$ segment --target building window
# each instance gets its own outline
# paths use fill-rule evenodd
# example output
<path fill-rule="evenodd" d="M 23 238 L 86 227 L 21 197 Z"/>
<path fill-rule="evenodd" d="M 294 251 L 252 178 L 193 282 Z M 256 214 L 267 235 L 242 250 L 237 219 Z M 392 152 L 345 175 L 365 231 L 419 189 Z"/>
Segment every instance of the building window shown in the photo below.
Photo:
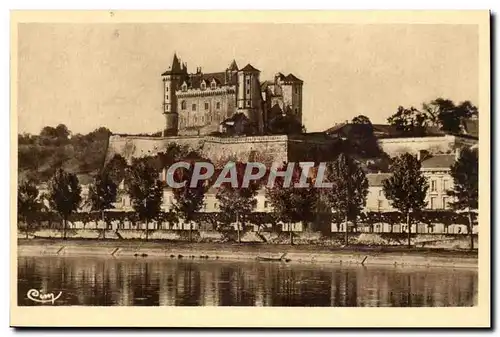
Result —
<path fill-rule="evenodd" d="M 207 102 L 205 102 L 204 107 L 205 105 L 205 110 L 208 110 L 209 108 L 209 103 Z"/>
<path fill-rule="evenodd" d="M 192 104 L 192 111 L 196 111 L 196 104 Z"/>
<path fill-rule="evenodd" d="M 449 204 L 448 203 L 448 199 L 447 197 L 443 197 L 442 200 L 442 208 L 444 209 L 448 208 Z"/>
<path fill-rule="evenodd" d="M 445 180 L 447 179 L 443 180 L 443 190 L 446 191 L 448 190 L 449 186 L 449 180 Z"/>
<path fill-rule="evenodd" d="M 182 91 L 187 91 L 187 85 L 188 84 L 184 83 L 181 88 Z"/>
<path fill-rule="evenodd" d="M 203 82 L 201 84 L 201 90 L 205 90 L 206 88 L 206 84 L 207 83 Z"/>
<path fill-rule="evenodd" d="M 216 210 L 217 208 L 217 203 L 214 203 L 213 205 L 213 209 Z"/>
<path fill-rule="evenodd" d="M 250 107 L 251 106 L 251 102 L 249 101 L 247 101 L 247 107 Z"/>
<path fill-rule="evenodd" d="M 169 87 L 167 85 L 166 87 L 166 92 L 170 91 L 169 90 Z"/>
<path fill-rule="evenodd" d="M 251 94 L 250 93 L 250 89 L 247 89 L 246 92 L 247 95 Z"/>
<path fill-rule="evenodd" d="M 299 88 L 297 87 L 295 87 L 295 93 L 298 94 L 299 94 Z"/>
<path fill-rule="evenodd" d="M 432 180 L 431 183 L 431 192 L 435 192 L 437 189 L 437 182 L 436 180 Z"/>
<path fill-rule="evenodd" d="M 383 208 L 383 200 L 378 200 L 377 205 L 377 206 L 379 210 Z"/>
<path fill-rule="evenodd" d="M 297 108 L 295 108 L 295 114 L 298 115 L 299 113 L 299 109 Z"/>
<path fill-rule="evenodd" d="M 184 110 L 186 109 L 186 101 L 182 100 L 184 101 L 181 101 L 181 109 Z"/>
<path fill-rule="evenodd" d="M 264 203 L 264 208 L 268 208 L 269 204 L 270 203 L 266 200 Z"/>
<path fill-rule="evenodd" d="M 437 198 L 435 197 L 431 197 L 430 200 L 430 208 L 432 209 L 436 209 L 437 207 Z"/>
<path fill-rule="evenodd" d="M 383 196 L 383 190 L 382 189 L 378 191 L 378 196 L 381 197 Z"/>
<path fill-rule="evenodd" d="M 211 89 L 216 89 L 216 82 L 214 81 L 212 81 L 211 85 Z"/>
<path fill-rule="evenodd" d="M 220 109 L 220 105 L 221 107 L 220 102 L 217 102 L 216 104 L 216 108 L 219 109 Z"/>
<path fill-rule="evenodd" d="M 247 85 L 250 85 L 250 78 L 247 78 Z"/>
<path fill-rule="evenodd" d="M 167 93 L 166 98 L 166 100 L 169 100 L 169 95 Z"/>

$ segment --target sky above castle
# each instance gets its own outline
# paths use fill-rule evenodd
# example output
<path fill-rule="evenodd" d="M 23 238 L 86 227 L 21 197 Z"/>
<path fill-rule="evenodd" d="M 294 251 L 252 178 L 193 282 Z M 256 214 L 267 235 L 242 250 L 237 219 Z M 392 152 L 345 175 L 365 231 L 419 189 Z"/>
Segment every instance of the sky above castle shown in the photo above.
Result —
<path fill-rule="evenodd" d="M 162 130 L 166 122 L 162 114 L 163 88 L 160 74 L 170 66 L 175 51 L 191 73 L 199 66 L 206 72 L 224 71 L 234 58 L 240 68 L 249 63 L 261 71 L 261 81 L 272 78 L 276 72 L 292 73 L 304 81 L 303 96 L 303 121 L 308 131 L 323 131 L 336 123 L 343 122 L 361 114 L 368 116 L 375 123 L 384 123 L 399 105 L 420 107 L 423 102 L 439 97 L 449 98 L 455 101 L 469 100 L 478 105 L 478 31 L 475 25 L 427 25 L 393 24 L 364 25 L 329 24 L 59 24 L 32 23 L 19 25 L 18 64 L 18 119 L 20 132 L 38 133 L 43 126 L 65 123 L 72 132 L 86 133 L 104 125 L 116 133 L 149 133 Z"/>

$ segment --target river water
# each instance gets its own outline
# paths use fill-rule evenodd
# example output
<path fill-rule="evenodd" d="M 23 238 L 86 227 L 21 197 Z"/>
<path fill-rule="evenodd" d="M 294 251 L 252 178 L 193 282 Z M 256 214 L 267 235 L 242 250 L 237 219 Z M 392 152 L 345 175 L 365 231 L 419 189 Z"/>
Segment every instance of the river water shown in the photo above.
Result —
<path fill-rule="evenodd" d="M 115 306 L 281 306 L 366 307 L 477 306 L 478 270 L 434 268 L 384 267 L 351 267 L 290 264 L 273 262 L 253 262 L 185 261 L 138 258 L 36 257 L 18 257 L 18 305 L 52 305 L 34 302 L 27 295 L 30 289 L 40 290 L 44 293 L 61 294 L 53 305 Z"/>

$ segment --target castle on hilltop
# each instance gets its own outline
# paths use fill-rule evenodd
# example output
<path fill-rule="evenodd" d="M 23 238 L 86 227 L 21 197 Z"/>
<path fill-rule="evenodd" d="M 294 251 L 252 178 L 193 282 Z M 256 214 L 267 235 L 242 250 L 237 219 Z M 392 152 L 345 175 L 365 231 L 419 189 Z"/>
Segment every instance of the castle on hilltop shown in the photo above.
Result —
<path fill-rule="evenodd" d="M 203 73 L 201 67 L 197 67 L 195 74 L 188 72 L 186 63 L 181 63 L 178 57 L 174 54 L 172 65 L 161 75 L 164 85 L 164 96 L 163 111 L 166 121 L 164 136 L 183 136 L 206 135 L 225 131 L 232 128 L 238 133 L 255 135 L 264 134 L 275 117 L 286 115 L 292 116 L 302 125 L 302 91 L 303 81 L 291 74 L 287 75 L 278 72 L 272 81 L 260 81 L 260 71 L 249 63 L 240 70 L 234 60 L 224 72 Z"/>

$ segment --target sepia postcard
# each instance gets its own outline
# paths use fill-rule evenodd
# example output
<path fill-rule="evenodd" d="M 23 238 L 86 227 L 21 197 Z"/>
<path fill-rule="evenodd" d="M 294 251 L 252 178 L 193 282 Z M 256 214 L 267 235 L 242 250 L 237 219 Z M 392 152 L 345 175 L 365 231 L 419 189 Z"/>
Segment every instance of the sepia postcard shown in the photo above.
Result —
<path fill-rule="evenodd" d="M 490 327 L 490 12 L 484 11 L 17 11 L 11 12 L 11 327 L 446 327 Z"/>

